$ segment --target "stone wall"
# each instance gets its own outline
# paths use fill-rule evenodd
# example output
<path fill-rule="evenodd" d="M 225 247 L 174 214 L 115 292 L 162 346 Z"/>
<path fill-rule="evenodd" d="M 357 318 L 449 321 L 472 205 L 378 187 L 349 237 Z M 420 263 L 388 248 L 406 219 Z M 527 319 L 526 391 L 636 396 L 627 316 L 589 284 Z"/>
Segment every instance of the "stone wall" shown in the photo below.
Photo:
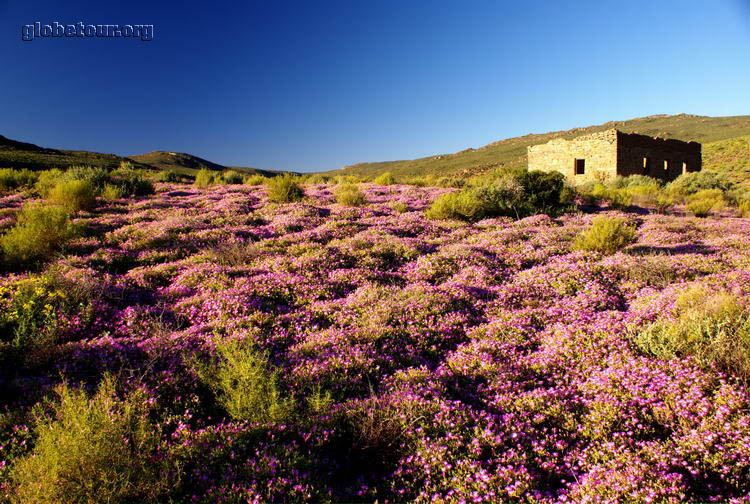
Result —
<path fill-rule="evenodd" d="M 616 173 L 617 159 L 617 131 L 613 129 L 579 137 L 570 141 L 562 139 L 555 139 L 545 144 L 528 147 L 528 170 L 555 171 L 562 173 L 574 184 L 579 184 L 583 182 L 614 177 Z M 575 170 L 575 159 L 584 159 L 584 173 L 576 175 Z"/>
<path fill-rule="evenodd" d="M 671 139 L 654 138 L 642 135 L 618 132 L 618 174 L 625 176 L 638 174 L 669 181 L 673 180 L 684 172 L 701 171 L 701 144 L 694 142 L 687 142 Z"/>
<path fill-rule="evenodd" d="M 642 135 L 625 133 L 611 129 L 569 140 L 555 139 L 545 144 L 528 147 L 528 170 L 557 171 L 563 174 L 574 184 L 598 180 L 606 180 L 619 175 L 626 176 L 640 174 L 668 181 L 673 180 L 684 172 L 701 171 L 701 144 L 694 142 L 686 142 L 670 139 L 655 138 Z M 584 159 L 584 174 L 576 174 L 576 159 Z"/>

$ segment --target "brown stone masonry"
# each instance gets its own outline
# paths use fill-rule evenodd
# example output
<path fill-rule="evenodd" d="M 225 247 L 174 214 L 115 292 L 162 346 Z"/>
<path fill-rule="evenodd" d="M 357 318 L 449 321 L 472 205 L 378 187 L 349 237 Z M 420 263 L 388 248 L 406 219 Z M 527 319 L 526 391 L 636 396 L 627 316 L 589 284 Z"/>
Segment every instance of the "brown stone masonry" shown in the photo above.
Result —
<path fill-rule="evenodd" d="M 619 175 L 625 176 L 638 174 L 669 181 L 673 180 L 684 172 L 701 171 L 701 144 L 694 142 L 684 142 L 679 140 L 656 138 L 643 135 L 624 133 L 614 129 L 604 131 L 579 137 L 572 140 L 555 139 L 545 144 L 528 147 L 528 170 L 557 171 L 562 173 L 574 184 L 596 180 L 607 180 Z"/>

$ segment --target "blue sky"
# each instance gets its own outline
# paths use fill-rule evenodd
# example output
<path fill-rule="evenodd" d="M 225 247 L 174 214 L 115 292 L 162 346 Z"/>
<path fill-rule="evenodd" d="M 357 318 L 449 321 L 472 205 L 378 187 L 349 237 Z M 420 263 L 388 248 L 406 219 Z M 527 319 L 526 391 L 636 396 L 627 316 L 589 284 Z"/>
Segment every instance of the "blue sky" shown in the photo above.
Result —
<path fill-rule="evenodd" d="M 475 147 L 504 138 L 662 113 L 717 115 L 750 114 L 750 4 L 749 0 L 499 1 L 372 0 L 231 2 L 65 2 L 0 0 L 0 135 L 45 146 L 132 155 L 155 150 L 186 151 L 222 164 L 303 171 L 332 169 L 357 162 L 413 158 Z M 124 38 L 38 38 L 29 42 L 21 40 L 22 25 L 35 23 L 154 24 L 154 39 L 149 42 Z"/>

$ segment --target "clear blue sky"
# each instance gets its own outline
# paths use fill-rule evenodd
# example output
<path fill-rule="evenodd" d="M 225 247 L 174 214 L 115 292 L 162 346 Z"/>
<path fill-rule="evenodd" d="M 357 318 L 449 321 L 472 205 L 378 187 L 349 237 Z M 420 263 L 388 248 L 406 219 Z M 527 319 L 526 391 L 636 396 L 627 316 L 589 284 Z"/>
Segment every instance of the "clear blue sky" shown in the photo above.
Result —
<path fill-rule="evenodd" d="M 132 155 L 158 149 L 189 152 L 223 164 L 304 171 L 331 169 L 361 161 L 406 159 L 476 147 L 503 138 L 661 113 L 716 115 L 750 114 L 750 2 L 746 0 L 610 0 L 500 1 L 372 0 L 228 2 L 90 1 L 0 1 L 0 135 L 45 146 Z M 154 24 L 154 38 L 151 42 L 122 38 L 45 38 L 21 41 L 21 26 L 39 21 L 43 24 Z"/>

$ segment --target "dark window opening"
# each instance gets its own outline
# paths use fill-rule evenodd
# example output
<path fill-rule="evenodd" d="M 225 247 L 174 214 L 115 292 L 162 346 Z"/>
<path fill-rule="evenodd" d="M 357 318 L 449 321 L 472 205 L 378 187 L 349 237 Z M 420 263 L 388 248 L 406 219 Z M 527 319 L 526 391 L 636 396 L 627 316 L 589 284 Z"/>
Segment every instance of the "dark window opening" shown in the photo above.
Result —
<path fill-rule="evenodd" d="M 585 159 L 575 159 L 574 168 L 575 166 L 575 174 L 577 175 L 581 175 L 585 174 Z"/>
<path fill-rule="evenodd" d="M 650 172 L 651 168 L 651 159 L 647 157 L 643 157 L 643 170 L 644 174 L 648 174 Z"/>

